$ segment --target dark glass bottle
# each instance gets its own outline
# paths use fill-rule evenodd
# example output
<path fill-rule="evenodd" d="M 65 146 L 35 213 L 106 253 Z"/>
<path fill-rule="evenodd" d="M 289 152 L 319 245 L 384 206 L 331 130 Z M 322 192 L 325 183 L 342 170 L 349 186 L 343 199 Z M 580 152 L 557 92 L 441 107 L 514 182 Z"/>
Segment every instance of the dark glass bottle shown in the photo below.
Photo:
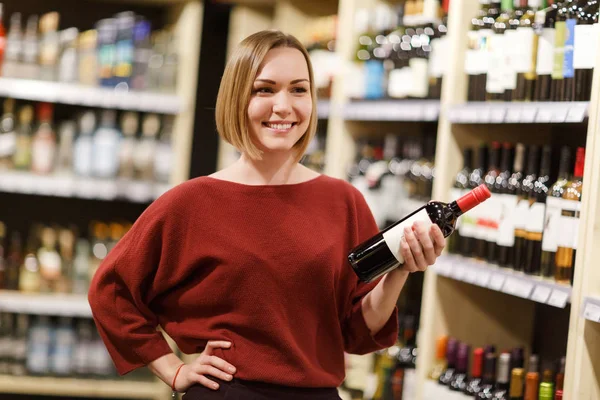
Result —
<path fill-rule="evenodd" d="M 463 149 L 463 167 L 456 175 L 450 197 L 452 201 L 461 197 L 467 192 L 469 187 L 468 184 L 469 176 L 472 170 L 473 149 L 469 148 Z M 462 219 L 458 219 L 456 232 L 448 238 L 448 252 L 455 254 L 461 252 L 461 231 Z"/>
<path fill-rule="evenodd" d="M 543 11 L 544 15 L 544 21 L 542 26 L 538 28 L 539 37 L 537 59 L 537 81 L 535 85 L 535 95 L 534 97 L 536 101 L 551 101 L 552 71 L 554 60 L 555 25 L 559 3 L 551 0 L 549 6 Z"/>
<path fill-rule="evenodd" d="M 558 238 L 560 230 L 561 200 L 570 178 L 572 169 L 571 160 L 571 150 L 568 146 L 564 146 L 561 150 L 558 179 L 555 183 L 551 185 L 546 201 L 546 207 L 543 236 L 542 241 L 541 266 L 541 274 L 546 277 L 554 277 L 555 269 L 555 258 L 558 245 Z"/>
<path fill-rule="evenodd" d="M 497 259 L 499 266 L 507 268 L 513 268 L 514 261 L 515 227 L 515 215 L 519 199 L 518 194 L 524 174 L 524 169 L 526 152 L 526 148 L 523 144 L 519 143 L 515 147 L 515 154 L 512 172 L 506 183 L 506 187 L 503 197 L 503 214 L 501 218 L 501 223 L 500 230 L 497 242 Z"/>
<path fill-rule="evenodd" d="M 482 384 L 484 363 L 484 348 L 476 348 L 473 352 L 473 357 L 471 375 L 467 382 L 467 383 L 463 392 L 467 395 L 473 396 L 477 395 L 482 388 Z"/>
<path fill-rule="evenodd" d="M 494 388 L 495 388 L 496 370 L 497 357 L 495 353 L 491 352 L 486 352 L 485 355 L 483 378 L 481 384 L 481 388 L 475 397 L 475 399 L 489 399 L 493 398 Z"/>
<path fill-rule="evenodd" d="M 443 385 L 449 385 L 455 373 L 456 368 L 457 354 L 459 344 L 457 340 L 453 338 L 449 338 L 446 349 L 446 356 L 447 366 L 440 376 L 438 382 Z"/>
<path fill-rule="evenodd" d="M 501 200 L 502 188 L 498 185 L 498 181 L 503 168 L 508 169 L 508 158 L 505 160 L 507 165 L 500 165 L 501 144 L 498 142 L 492 142 L 490 154 L 490 158 L 489 169 L 484 177 L 484 181 L 492 194 L 491 202 L 485 206 L 486 222 L 484 230 L 486 234 L 484 240 L 477 243 L 484 247 L 477 249 L 479 258 L 485 259 L 491 263 L 496 263 L 496 253 L 498 230 L 500 215 L 502 211 Z"/>
<path fill-rule="evenodd" d="M 457 360 L 456 371 L 449 385 L 450 390 L 463 392 L 467 385 L 468 371 L 470 350 L 470 346 L 465 343 L 461 343 L 458 348 L 457 355 Z"/>
<path fill-rule="evenodd" d="M 510 358 L 511 358 L 509 353 L 502 353 L 499 358 L 498 363 L 498 367 L 496 383 L 494 390 L 493 397 L 494 400 L 508 400 L 508 395 L 510 379 Z"/>
<path fill-rule="evenodd" d="M 455 229 L 456 222 L 459 216 L 489 198 L 491 194 L 485 185 L 481 185 L 459 199 L 448 204 L 436 201 L 430 202 L 356 247 L 348 254 L 348 259 L 357 276 L 364 282 L 369 282 L 402 265 L 404 261 L 400 253 L 400 244 L 406 227 L 411 227 L 415 221 L 431 222 L 438 225 L 445 237 L 449 236 Z"/>
<path fill-rule="evenodd" d="M 469 225 L 469 229 L 471 231 L 467 240 L 467 246 L 471 251 L 468 253 L 463 253 L 464 256 L 479 257 L 483 258 L 484 254 L 481 253 L 481 249 L 485 249 L 485 231 L 480 222 L 480 218 L 484 214 L 480 208 L 470 213 L 464 222 Z M 478 150 L 477 164 L 477 168 L 474 169 L 469 177 L 469 188 L 475 188 L 481 185 L 485 184 L 484 178 L 488 167 L 488 147 L 485 145 L 481 145 Z"/>
<path fill-rule="evenodd" d="M 518 193 L 519 200 L 517 206 L 515 224 L 515 242 L 514 261 L 513 265 L 515 270 L 519 271 L 523 271 L 526 260 L 525 256 L 526 250 L 526 226 L 529 210 L 531 203 L 529 198 L 535 182 L 537 178 L 537 174 L 539 162 L 539 146 L 531 145 L 528 153 L 527 174 L 521 183 Z"/>
<path fill-rule="evenodd" d="M 591 50 L 596 46 L 594 41 L 597 34 L 595 25 L 598 21 L 598 16 L 599 4 L 598 0 L 591 0 L 584 6 L 576 11 L 577 19 L 577 24 L 575 28 L 574 53 L 573 55 L 574 75 L 574 93 L 573 97 L 575 101 L 589 101 L 591 96 L 591 90 L 594 64 L 596 52 Z"/>
<path fill-rule="evenodd" d="M 534 275 L 539 275 L 541 268 L 541 253 L 542 235 L 544 226 L 546 198 L 549 190 L 550 181 L 552 148 L 548 145 L 543 147 L 539 176 L 534 183 L 532 191 L 530 193 L 530 202 L 532 202 L 528 215 L 526 228 L 524 273 Z"/>

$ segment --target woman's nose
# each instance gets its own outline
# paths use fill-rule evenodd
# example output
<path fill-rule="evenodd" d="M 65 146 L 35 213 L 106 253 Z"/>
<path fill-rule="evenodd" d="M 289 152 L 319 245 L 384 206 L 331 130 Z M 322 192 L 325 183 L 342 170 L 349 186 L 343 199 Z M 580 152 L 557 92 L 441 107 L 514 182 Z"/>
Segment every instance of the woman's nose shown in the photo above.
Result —
<path fill-rule="evenodd" d="M 280 92 L 275 96 L 274 101 L 273 108 L 273 112 L 279 114 L 284 113 L 289 114 L 291 111 L 291 105 L 292 103 L 289 95 L 284 92 Z"/>

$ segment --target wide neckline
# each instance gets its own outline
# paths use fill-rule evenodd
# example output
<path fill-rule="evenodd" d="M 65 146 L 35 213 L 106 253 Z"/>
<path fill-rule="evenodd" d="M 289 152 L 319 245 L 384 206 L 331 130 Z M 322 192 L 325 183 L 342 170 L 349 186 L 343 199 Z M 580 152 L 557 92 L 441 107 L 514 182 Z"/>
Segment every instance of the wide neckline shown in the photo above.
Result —
<path fill-rule="evenodd" d="M 206 179 L 225 184 L 241 188 L 250 189 L 264 188 L 262 189 L 279 189 L 292 188 L 311 184 L 316 182 L 326 176 L 324 174 L 320 174 L 315 177 L 305 181 L 295 183 L 285 184 L 266 184 L 256 185 L 246 184 L 238 182 L 207 176 L 203 177 Z"/>

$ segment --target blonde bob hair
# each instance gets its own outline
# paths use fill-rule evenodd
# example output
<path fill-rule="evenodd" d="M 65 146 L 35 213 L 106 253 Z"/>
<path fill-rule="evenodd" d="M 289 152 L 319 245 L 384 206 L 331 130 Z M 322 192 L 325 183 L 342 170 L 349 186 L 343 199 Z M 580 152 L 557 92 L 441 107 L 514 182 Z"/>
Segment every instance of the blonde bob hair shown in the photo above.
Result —
<path fill-rule="evenodd" d="M 308 128 L 302 137 L 295 143 L 294 148 L 297 152 L 297 162 L 301 159 L 315 133 L 317 124 L 316 95 L 312 65 L 307 51 L 296 37 L 275 30 L 264 30 L 251 35 L 245 39 L 238 45 L 225 68 L 218 94 L 216 105 L 216 126 L 221 137 L 240 151 L 247 154 L 250 158 L 258 160 L 262 159 L 262 151 L 256 147 L 251 138 L 249 127 L 248 106 L 252 95 L 253 85 L 263 61 L 269 50 L 284 47 L 297 49 L 302 53 L 308 66 L 312 104 L 312 112 Z"/>

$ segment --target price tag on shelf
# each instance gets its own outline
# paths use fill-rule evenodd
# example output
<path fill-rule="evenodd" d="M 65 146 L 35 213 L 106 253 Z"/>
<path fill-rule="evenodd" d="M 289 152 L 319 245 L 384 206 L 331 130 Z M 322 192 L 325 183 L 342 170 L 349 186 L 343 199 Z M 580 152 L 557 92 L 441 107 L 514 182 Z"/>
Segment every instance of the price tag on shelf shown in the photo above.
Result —
<path fill-rule="evenodd" d="M 490 118 L 490 122 L 495 123 L 503 123 L 506 115 L 506 109 L 502 107 L 495 106 L 491 111 Z"/>
<path fill-rule="evenodd" d="M 554 306 L 554 307 L 563 308 L 565 307 L 569 298 L 569 293 L 566 291 L 558 289 L 553 289 L 547 304 Z"/>
<path fill-rule="evenodd" d="M 586 112 L 587 112 L 587 105 L 583 104 L 578 104 L 570 107 L 567 113 L 565 122 L 575 122 L 573 123 L 581 122 L 584 120 Z"/>
<path fill-rule="evenodd" d="M 423 120 L 428 121 L 434 121 L 438 119 L 439 117 L 439 105 L 435 104 L 429 104 L 424 107 L 423 116 Z"/>
<path fill-rule="evenodd" d="M 585 304 L 585 309 L 583 310 L 583 314 L 584 318 L 590 321 L 599 322 L 600 322 L 600 307 L 595 304 L 589 302 Z"/>
<path fill-rule="evenodd" d="M 466 268 L 465 282 L 472 284 L 476 284 L 477 278 L 477 273 L 476 269 L 469 267 Z"/>
<path fill-rule="evenodd" d="M 491 277 L 491 273 L 482 269 L 478 269 L 480 270 L 477 270 L 477 275 L 476 279 L 475 284 L 484 287 L 488 287 Z"/>
<path fill-rule="evenodd" d="M 522 123 L 534 123 L 537 112 L 536 108 L 532 107 L 525 107 L 522 109 L 520 121 Z"/>
<path fill-rule="evenodd" d="M 493 273 L 492 274 L 489 283 L 487 287 L 493 290 L 497 291 L 501 291 L 505 281 L 505 276 L 501 274 Z"/>
<path fill-rule="evenodd" d="M 481 107 L 477 112 L 477 122 L 482 123 L 489 123 L 491 120 L 491 109 L 488 107 Z"/>
<path fill-rule="evenodd" d="M 521 122 L 521 108 L 511 107 L 507 112 L 506 118 L 506 122 L 509 123 L 517 123 Z"/>
<path fill-rule="evenodd" d="M 535 122 L 540 123 L 548 123 L 552 122 L 553 113 L 552 110 L 551 110 L 547 108 L 542 105 L 538 110 L 536 115 Z"/>
<path fill-rule="evenodd" d="M 559 108 L 557 107 L 552 110 L 552 118 L 551 122 L 556 123 L 564 123 L 566 120 L 568 110 L 564 108 Z"/>
<path fill-rule="evenodd" d="M 600 306 L 597 305 L 589 302 L 587 302 L 585 306 L 584 313 L 584 317 L 588 320 L 600 323 Z"/>
<path fill-rule="evenodd" d="M 514 277 L 507 277 L 502 290 L 505 293 L 524 298 L 528 298 L 533 288 L 533 284 L 524 280 L 520 278 Z"/>
<path fill-rule="evenodd" d="M 465 280 L 466 272 L 467 272 L 465 266 L 460 264 L 457 264 L 454 268 L 452 272 L 452 277 L 457 280 L 463 281 Z"/>
<path fill-rule="evenodd" d="M 548 287 L 541 285 L 537 285 L 535 288 L 531 297 L 532 300 L 541 303 L 545 304 L 548 300 L 551 293 L 551 289 Z"/>

